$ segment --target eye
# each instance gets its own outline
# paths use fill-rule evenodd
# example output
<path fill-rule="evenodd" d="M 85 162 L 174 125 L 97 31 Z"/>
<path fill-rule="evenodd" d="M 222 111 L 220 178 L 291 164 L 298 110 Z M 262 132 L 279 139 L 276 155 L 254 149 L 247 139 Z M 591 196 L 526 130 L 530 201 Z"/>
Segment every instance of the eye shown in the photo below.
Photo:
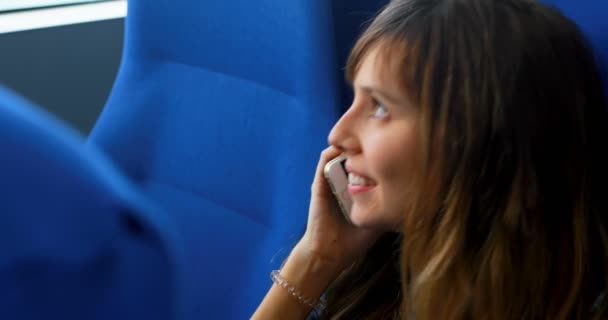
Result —
<path fill-rule="evenodd" d="M 379 119 L 386 118 L 388 115 L 388 111 L 384 104 L 380 102 L 375 99 L 372 99 L 374 107 L 372 113 L 369 115 L 375 118 L 381 118 Z"/>

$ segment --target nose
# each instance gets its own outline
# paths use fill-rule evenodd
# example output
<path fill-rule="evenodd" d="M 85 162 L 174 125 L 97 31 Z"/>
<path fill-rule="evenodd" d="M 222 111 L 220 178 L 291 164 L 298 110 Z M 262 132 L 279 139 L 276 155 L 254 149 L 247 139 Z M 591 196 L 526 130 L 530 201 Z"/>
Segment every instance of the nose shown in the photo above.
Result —
<path fill-rule="evenodd" d="M 358 152 L 360 148 L 356 128 L 356 116 L 352 107 L 347 110 L 333 127 L 328 137 L 329 144 L 339 149 L 343 152 L 352 154 Z"/>

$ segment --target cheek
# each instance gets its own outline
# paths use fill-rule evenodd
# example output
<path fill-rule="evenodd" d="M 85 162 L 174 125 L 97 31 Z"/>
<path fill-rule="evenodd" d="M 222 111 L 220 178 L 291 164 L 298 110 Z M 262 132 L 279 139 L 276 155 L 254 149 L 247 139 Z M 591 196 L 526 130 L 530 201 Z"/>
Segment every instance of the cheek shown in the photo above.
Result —
<path fill-rule="evenodd" d="M 381 135 L 379 134 L 369 137 L 367 154 L 370 164 L 373 164 L 375 175 L 379 178 L 391 184 L 399 184 L 406 183 L 411 175 L 417 150 L 415 137 L 410 132 L 410 130 L 402 130 L 398 134 L 390 135 Z"/>
<path fill-rule="evenodd" d="M 385 213 L 385 224 L 393 230 L 401 231 L 400 227 L 407 212 L 409 212 L 411 207 L 414 188 L 414 159 L 415 147 L 407 140 L 403 140 L 401 144 L 397 143 L 384 146 L 388 152 L 382 153 L 382 157 L 378 156 L 375 160 L 382 165 L 378 166 L 381 182 L 381 207 Z"/>

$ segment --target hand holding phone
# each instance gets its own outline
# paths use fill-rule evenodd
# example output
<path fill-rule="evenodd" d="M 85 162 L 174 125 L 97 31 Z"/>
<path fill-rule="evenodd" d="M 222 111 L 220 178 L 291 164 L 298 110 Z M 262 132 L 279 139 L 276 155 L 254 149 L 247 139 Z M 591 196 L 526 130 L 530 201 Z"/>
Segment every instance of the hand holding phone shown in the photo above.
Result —
<path fill-rule="evenodd" d="M 311 198 L 305 234 L 294 249 L 293 257 L 315 257 L 323 259 L 323 266 L 332 269 L 327 272 L 338 274 L 345 268 L 349 266 L 366 252 L 384 231 L 379 229 L 369 228 L 361 228 L 353 224 L 351 219 L 354 203 L 349 191 L 348 175 L 345 169 L 345 157 L 340 155 L 341 150 L 334 146 L 330 146 L 321 152 L 311 190 Z M 342 214 L 336 212 L 336 205 L 331 201 L 336 201 Z M 328 194 L 333 192 L 333 196 Z"/>

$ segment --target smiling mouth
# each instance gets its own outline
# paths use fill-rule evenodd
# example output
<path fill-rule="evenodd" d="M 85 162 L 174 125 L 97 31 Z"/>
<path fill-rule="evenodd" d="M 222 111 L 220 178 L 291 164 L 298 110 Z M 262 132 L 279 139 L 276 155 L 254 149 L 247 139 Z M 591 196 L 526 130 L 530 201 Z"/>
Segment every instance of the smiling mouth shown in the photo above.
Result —
<path fill-rule="evenodd" d="M 348 190 L 351 195 L 359 194 L 365 192 L 369 191 L 375 188 L 376 184 L 371 180 L 353 173 L 351 172 L 348 176 L 349 183 L 348 186 Z"/>
<path fill-rule="evenodd" d="M 348 174 L 348 179 L 349 185 L 360 186 L 375 186 L 375 183 L 371 180 L 351 172 L 351 173 Z"/>

